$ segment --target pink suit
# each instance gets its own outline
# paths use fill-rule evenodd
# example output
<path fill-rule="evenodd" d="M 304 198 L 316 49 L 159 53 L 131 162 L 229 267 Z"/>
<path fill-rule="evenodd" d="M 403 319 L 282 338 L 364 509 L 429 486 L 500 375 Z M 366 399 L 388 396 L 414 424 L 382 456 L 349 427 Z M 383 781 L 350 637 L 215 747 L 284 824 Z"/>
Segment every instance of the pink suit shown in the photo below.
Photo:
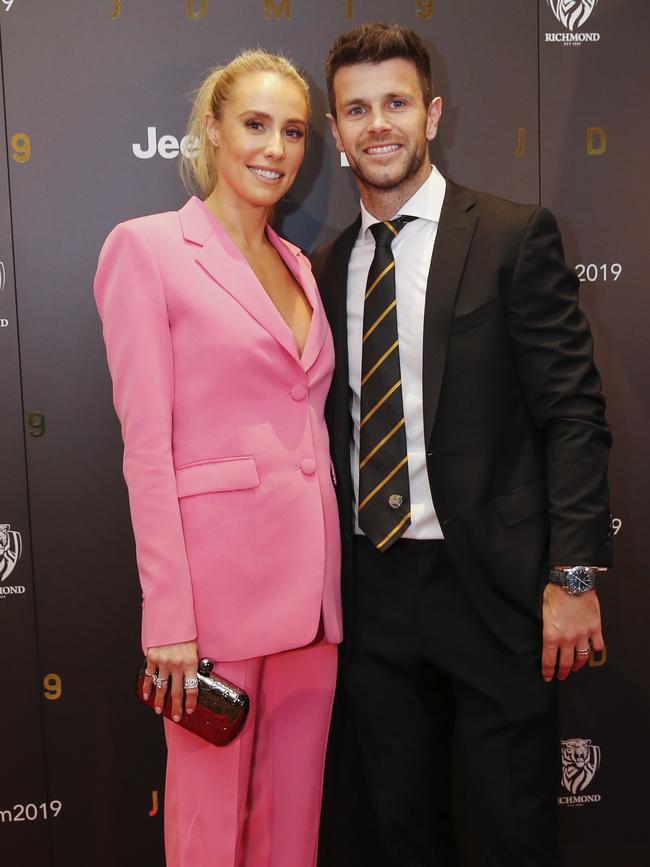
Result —
<path fill-rule="evenodd" d="M 267 236 L 305 292 L 314 312 L 301 358 L 291 332 L 240 251 L 202 202 L 193 197 L 180 211 L 153 215 L 118 225 L 109 236 L 100 255 L 95 288 L 125 446 L 124 461 L 143 597 L 142 648 L 198 639 L 199 653 L 217 660 L 215 669 L 249 691 L 254 709 L 241 737 L 227 748 L 215 748 L 167 722 L 166 842 L 169 867 L 313 867 L 324 754 L 335 675 L 335 644 L 341 640 L 339 527 L 323 410 L 334 365 L 332 338 L 307 259 L 268 227 Z M 324 638 L 314 644 L 321 619 Z M 299 814 L 303 825 L 298 832 L 293 824 Z"/>

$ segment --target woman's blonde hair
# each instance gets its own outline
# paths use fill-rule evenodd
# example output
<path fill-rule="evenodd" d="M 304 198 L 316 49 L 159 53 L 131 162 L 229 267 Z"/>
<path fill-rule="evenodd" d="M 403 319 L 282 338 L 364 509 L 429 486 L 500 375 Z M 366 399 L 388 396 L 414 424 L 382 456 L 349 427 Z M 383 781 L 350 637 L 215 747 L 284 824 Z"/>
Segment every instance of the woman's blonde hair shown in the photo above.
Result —
<path fill-rule="evenodd" d="M 217 181 L 215 158 L 216 147 L 207 136 L 205 121 L 206 114 L 211 113 L 218 121 L 235 85 L 245 75 L 260 72 L 274 72 L 294 82 L 303 92 L 309 113 L 311 109 L 308 83 L 292 62 L 284 57 L 258 48 L 241 52 L 226 65 L 212 69 L 194 95 L 194 101 L 188 124 L 186 141 L 190 144 L 188 155 L 182 153 L 180 163 L 181 178 L 188 192 L 197 192 L 206 198 L 213 190 Z"/>

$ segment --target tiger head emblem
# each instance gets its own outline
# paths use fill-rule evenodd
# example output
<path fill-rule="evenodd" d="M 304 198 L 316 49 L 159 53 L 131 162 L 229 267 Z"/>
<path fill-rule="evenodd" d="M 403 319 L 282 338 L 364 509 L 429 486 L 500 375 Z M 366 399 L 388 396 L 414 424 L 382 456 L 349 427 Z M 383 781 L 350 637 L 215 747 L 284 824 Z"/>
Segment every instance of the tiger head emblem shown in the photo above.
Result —
<path fill-rule="evenodd" d="M 583 791 L 592 781 L 600 765 L 601 752 L 599 747 L 592 744 L 591 740 L 575 738 L 561 741 L 562 783 L 565 789 L 573 794 Z"/>
<path fill-rule="evenodd" d="M 22 550 L 22 540 L 19 532 L 11 530 L 10 524 L 0 524 L 0 581 L 4 581 L 11 573 L 19 560 Z"/>
<path fill-rule="evenodd" d="M 587 21 L 599 0 L 546 0 L 558 21 L 571 32 L 580 27 Z"/>

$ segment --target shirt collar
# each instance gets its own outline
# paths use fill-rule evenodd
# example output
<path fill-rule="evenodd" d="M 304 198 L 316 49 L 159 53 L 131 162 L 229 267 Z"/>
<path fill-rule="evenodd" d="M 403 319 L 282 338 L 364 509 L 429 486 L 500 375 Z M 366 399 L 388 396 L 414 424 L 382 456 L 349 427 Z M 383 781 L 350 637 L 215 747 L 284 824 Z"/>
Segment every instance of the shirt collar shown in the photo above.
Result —
<path fill-rule="evenodd" d="M 431 172 L 426 180 L 408 201 L 400 209 L 399 214 L 406 214 L 414 217 L 428 220 L 437 223 L 439 222 L 446 189 L 446 181 L 433 164 Z M 364 238 L 368 237 L 368 230 L 370 226 L 380 221 L 367 211 L 362 201 L 361 203 L 361 222 L 360 237 Z M 394 219 L 398 214 L 394 214 L 390 219 Z"/>

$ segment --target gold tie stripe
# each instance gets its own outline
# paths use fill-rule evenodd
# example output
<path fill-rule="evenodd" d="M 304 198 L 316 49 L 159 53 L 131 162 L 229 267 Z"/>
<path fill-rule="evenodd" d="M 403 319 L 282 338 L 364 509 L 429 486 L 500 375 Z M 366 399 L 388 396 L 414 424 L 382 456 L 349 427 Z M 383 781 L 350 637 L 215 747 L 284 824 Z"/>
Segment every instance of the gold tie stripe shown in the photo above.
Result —
<path fill-rule="evenodd" d="M 390 312 L 396 305 L 396 300 L 393 300 L 389 306 L 386 309 L 378 318 L 363 336 L 363 342 L 365 342 L 371 333 L 380 325 L 383 320 Z"/>
<path fill-rule="evenodd" d="M 411 512 L 409 511 L 389 533 L 381 540 L 377 543 L 377 547 L 383 551 L 387 544 L 395 534 L 399 532 L 406 523 L 408 521 L 410 525 Z"/>
<path fill-rule="evenodd" d="M 399 428 L 405 424 L 405 420 L 403 417 L 392 429 L 371 451 L 360 463 L 360 468 L 363 468 L 379 449 L 396 433 Z"/>
<path fill-rule="evenodd" d="M 391 387 L 386 393 L 365 416 L 361 420 L 360 425 L 362 428 L 372 416 L 390 396 L 394 393 L 397 388 L 401 387 L 401 379 Z"/>
<path fill-rule="evenodd" d="M 376 372 L 386 359 L 398 346 L 399 341 L 397 339 L 373 366 L 364 376 L 361 381 L 362 387 L 369 380 L 372 375 Z"/>
<path fill-rule="evenodd" d="M 379 283 L 394 267 L 394 262 L 391 262 L 375 279 L 372 283 L 367 290 L 365 295 L 364 300 L 367 300 L 370 295 L 374 290 Z"/>
<path fill-rule="evenodd" d="M 359 512 L 361 511 L 395 474 L 403 467 L 404 467 L 408 460 L 408 456 L 405 456 L 382 480 L 361 502 L 359 506 Z"/>

